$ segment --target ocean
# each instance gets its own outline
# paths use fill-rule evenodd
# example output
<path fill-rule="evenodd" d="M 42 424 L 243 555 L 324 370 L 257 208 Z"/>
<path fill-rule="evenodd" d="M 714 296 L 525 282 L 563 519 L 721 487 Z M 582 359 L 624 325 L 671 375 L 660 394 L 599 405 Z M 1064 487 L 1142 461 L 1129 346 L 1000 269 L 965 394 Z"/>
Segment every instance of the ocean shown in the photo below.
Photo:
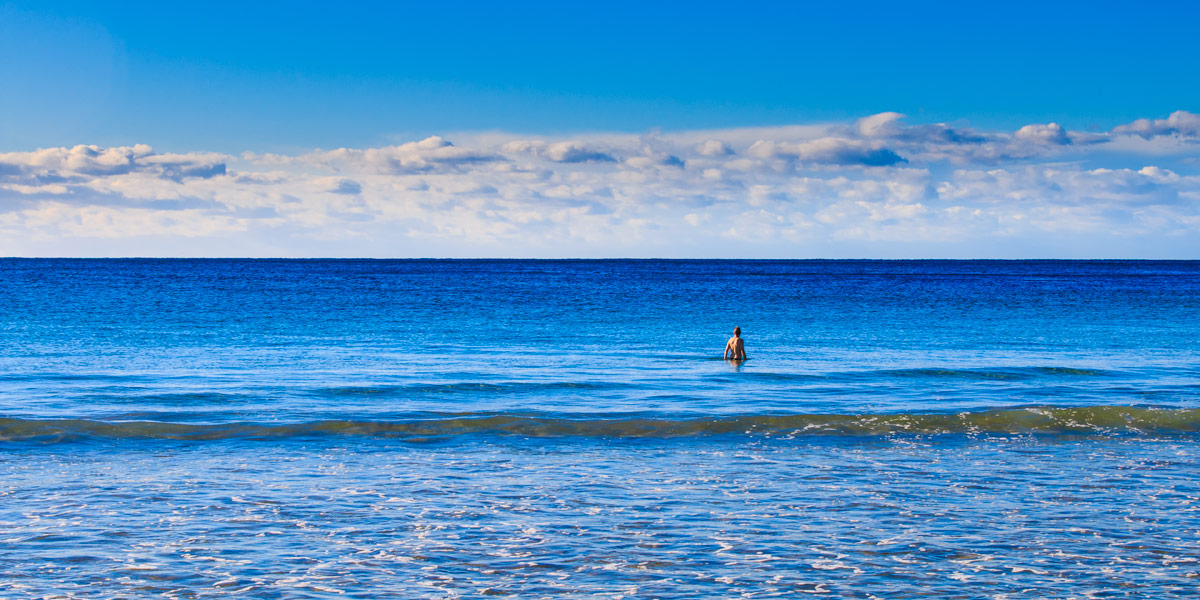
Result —
<path fill-rule="evenodd" d="M 1200 581 L 1200 261 L 318 260 L 0 259 L 0 598 L 442 598 L 512 596 L 523 598 L 911 598 L 1195 598 Z M 742 329 L 749 361 L 726 362 L 720 353 L 736 325 Z"/>

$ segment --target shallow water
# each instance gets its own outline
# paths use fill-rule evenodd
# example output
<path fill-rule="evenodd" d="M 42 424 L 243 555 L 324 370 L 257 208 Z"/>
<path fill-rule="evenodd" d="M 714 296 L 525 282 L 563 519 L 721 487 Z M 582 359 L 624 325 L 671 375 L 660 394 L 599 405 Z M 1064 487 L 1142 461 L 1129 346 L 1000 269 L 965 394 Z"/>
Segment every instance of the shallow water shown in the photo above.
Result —
<path fill-rule="evenodd" d="M 431 446 L 369 441 L 186 443 L 12 449 L 0 465 L 2 595 L 6 597 L 227 596 L 277 598 L 475 596 L 512 593 L 521 597 L 785 597 L 826 592 L 838 597 L 1088 597 L 1093 594 L 1138 597 L 1195 597 L 1200 535 L 1200 453 L 1192 440 L 884 439 L 775 440 L 738 438 L 693 440 L 513 441 L 476 440 Z"/>
<path fill-rule="evenodd" d="M 1200 263 L 1014 261 L 145 261 L 0 260 L 0 584 L 0 597 L 478 597 L 792 597 L 807 593 L 846 597 L 1194 597 L 1200 583 L 1200 395 Z M 743 326 L 751 360 L 734 366 L 717 355 L 733 325 Z"/>

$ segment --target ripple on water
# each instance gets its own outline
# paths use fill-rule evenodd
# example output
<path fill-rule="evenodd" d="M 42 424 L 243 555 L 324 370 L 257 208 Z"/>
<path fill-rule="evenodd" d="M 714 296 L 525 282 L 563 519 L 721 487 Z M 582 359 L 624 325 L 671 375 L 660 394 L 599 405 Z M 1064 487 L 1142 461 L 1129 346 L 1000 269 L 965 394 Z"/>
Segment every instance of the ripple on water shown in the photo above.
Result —
<path fill-rule="evenodd" d="M 959 594 L 965 582 L 981 595 L 1127 593 L 1163 598 L 1189 596 L 1200 573 L 1194 546 L 1200 535 L 1200 484 L 1192 475 L 1200 465 L 1200 452 L 1188 441 L 1143 438 L 1096 441 L 1042 441 L 1020 438 L 933 444 L 840 438 L 806 440 L 651 440 L 635 443 L 576 439 L 477 443 L 427 449 L 392 442 L 161 444 L 152 449 L 77 448 L 69 452 L 8 452 L 0 463 L 0 530 L 8 532 L 0 544 L 0 596 L 16 598 L 171 593 L 201 598 L 235 594 L 267 597 L 367 596 L 381 589 L 415 595 L 539 594 L 569 597 L 612 596 L 679 598 L 751 595 L 782 597 L 820 592 L 849 597 Z"/>

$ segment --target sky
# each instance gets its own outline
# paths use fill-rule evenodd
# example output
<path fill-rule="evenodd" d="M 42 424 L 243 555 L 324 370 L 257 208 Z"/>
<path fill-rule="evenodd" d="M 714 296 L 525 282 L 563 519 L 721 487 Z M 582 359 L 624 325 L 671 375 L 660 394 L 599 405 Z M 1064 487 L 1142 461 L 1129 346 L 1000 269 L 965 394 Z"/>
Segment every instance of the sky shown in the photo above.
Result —
<path fill-rule="evenodd" d="M 960 3 L 650 2 L 566 3 L 288 3 L 0 2 L 0 256 L 972 258 L 1200 258 L 1200 2 L 1015 2 L 979 7 Z"/>

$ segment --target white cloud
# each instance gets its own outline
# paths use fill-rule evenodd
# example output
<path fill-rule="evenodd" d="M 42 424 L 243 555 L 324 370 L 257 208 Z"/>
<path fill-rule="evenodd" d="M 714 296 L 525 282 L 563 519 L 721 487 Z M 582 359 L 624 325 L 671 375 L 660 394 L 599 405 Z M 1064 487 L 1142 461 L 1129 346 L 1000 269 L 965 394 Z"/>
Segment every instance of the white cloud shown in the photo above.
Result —
<path fill-rule="evenodd" d="M 0 254 L 56 253 L 82 239 L 98 254 L 136 252 L 136 239 L 155 240 L 154 253 L 172 252 L 166 240 L 187 239 L 187 254 L 249 252 L 257 255 L 684 256 L 997 256 L 1025 246 L 1051 250 L 1058 255 L 1097 255 L 1146 247 L 1161 255 L 1192 257 L 1200 245 L 1200 166 L 1193 162 L 1196 115 L 1178 112 L 1165 119 L 1138 121 L 1097 135 L 1071 131 L 1055 123 L 1026 125 L 1013 132 L 974 130 L 958 124 L 906 124 L 903 114 L 888 112 L 841 124 L 646 134 L 601 133 L 572 137 L 533 137 L 494 133 L 464 136 L 458 144 L 437 136 L 388 147 L 316 151 L 292 156 L 247 153 L 239 157 L 208 153 L 160 154 L 143 145 L 108 148 L 82 146 L 0 154 Z"/>
<path fill-rule="evenodd" d="M 907 161 L 901 156 L 877 143 L 859 140 L 831 137 L 826 137 L 797 143 L 762 140 L 757 142 L 748 149 L 747 153 L 758 158 L 799 160 L 808 163 L 849 166 L 889 166 Z"/>
<path fill-rule="evenodd" d="M 1158 136 L 1175 135 L 1194 138 L 1200 138 L 1200 116 L 1183 110 L 1172 113 L 1167 119 L 1138 119 L 1131 123 L 1113 128 L 1112 133 L 1120 135 L 1135 135 L 1145 138 L 1149 138 Z"/>
<path fill-rule="evenodd" d="M 602 151 L 577 142 L 560 142 L 548 145 L 544 151 L 544 155 L 549 159 L 556 162 L 572 163 L 585 162 L 616 162 L 612 155 Z"/>
<path fill-rule="evenodd" d="M 437 135 L 422 140 L 389 147 L 361 149 L 342 148 L 330 151 L 319 151 L 294 157 L 290 157 L 271 154 L 263 155 L 248 154 L 243 157 L 257 166 L 299 166 L 345 172 L 370 172 L 399 174 L 462 168 L 471 164 L 493 161 L 500 158 L 494 154 L 477 149 L 459 147 Z"/>
<path fill-rule="evenodd" d="M 906 116 L 896 112 L 884 112 L 859 119 L 855 125 L 855 129 L 860 136 L 867 137 L 894 137 L 903 130 L 900 123 Z"/>
<path fill-rule="evenodd" d="M 1014 137 L 1019 140 L 1042 144 L 1053 145 L 1064 145 L 1072 142 L 1066 131 L 1062 126 L 1056 123 L 1050 123 L 1048 124 L 1032 124 L 1023 126 L 1015 132 Z"/>
<path fill-rule="evenodd" d="M 733 151 L 729 144 L 722 141 L 710 138 L 696 146 L 696 152 L 702 156 L 713 157 L 719 157 L 733 154 Z"/>
<path fill-rule="evenodd" d="M 313 189 L 326 192 L 340 194 L 356 195 L 362 193 L 362 185 L 356 181 L 351 179 L 333 176 L 316 178 L 311 181 Z"/>
<path fill-rule="evenodd" d="M 170 179 L 181 179 L 191 177 L 207 178 L 225 173 L 226 162 L 233 157 L 213 153 L 155 154 L 150 146 L 141 144 L 133 146 L 102 148 L 92 145 L 79 145 L 69 148 L 56 148 L 42 149 L 30 152 L 16 152 L 0 154 L 0 179 L 11 179 L 19 176 L 33 181 L 51 178 L 114 176 L 138 172 L 150 174 Z"/>

